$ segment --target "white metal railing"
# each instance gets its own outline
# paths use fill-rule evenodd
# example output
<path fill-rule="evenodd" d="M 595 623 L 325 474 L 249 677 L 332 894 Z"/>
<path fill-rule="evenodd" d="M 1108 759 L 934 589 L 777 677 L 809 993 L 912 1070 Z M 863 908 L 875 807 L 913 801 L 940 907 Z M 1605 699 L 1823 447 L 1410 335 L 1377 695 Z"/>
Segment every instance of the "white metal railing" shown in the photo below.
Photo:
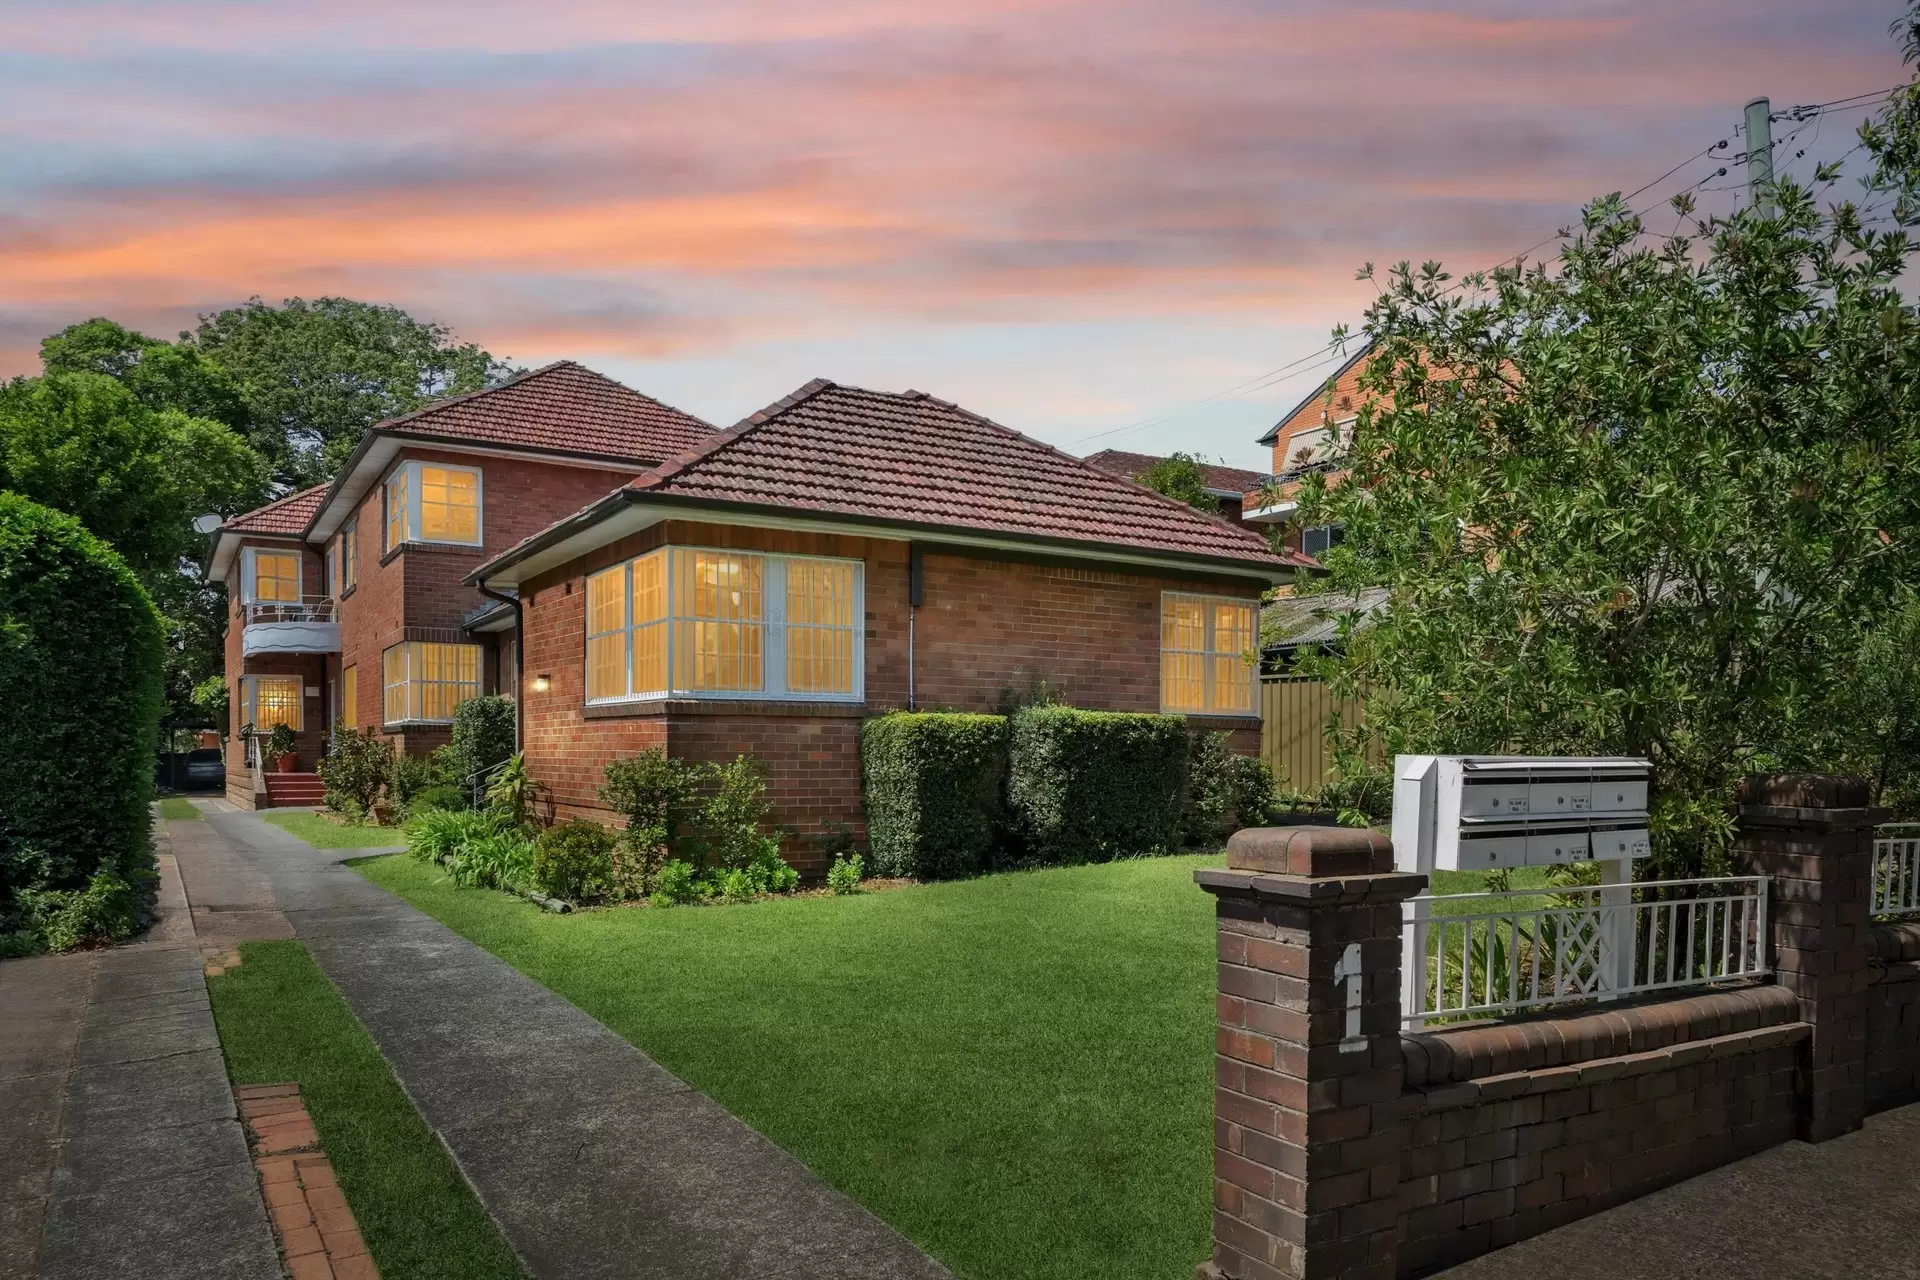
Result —
<path fill-rule="evenodd" d="M 1677 880 L 1541 890 L 1419 896 L 1409 901 L 1403 992 L 1404 1021 L 1414 1028 L 1436 1019 L 1498 1016 L 1560 1004 L 1764 976 L 1767 969 L 1767 881 L 1763 876 L 1707 880 Z"/>
<path fill-rule="evenodd" d="M 247 625 L 277 622 L 332 622 L 336 620 L 334 600 L 330 597 L 313 597 L 299 601 L 265 602 L 249 602 L 244 605 L 244 621 Z"/>
<path fill-rule="evenodd" d="M 1920 823 L 1894 823 L 1881 826 L 1873 843 L 1872 914 L 1882 916 L 1920 914 Z"/>

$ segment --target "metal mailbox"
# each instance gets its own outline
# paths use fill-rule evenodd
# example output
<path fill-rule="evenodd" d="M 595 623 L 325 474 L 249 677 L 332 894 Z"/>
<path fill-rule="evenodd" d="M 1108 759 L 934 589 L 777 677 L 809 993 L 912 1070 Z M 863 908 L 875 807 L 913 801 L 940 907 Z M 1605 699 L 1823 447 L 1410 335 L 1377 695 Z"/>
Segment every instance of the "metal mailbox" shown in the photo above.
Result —
<path fill-rule="evenodd" d="M 1479 870 L 1585 861 L 1626 861 L 1647 856 L 1647 802 L 1650 762 L 1621 758 L 1404 755 L 1396 757 L 1392 832 L 1398 868 L 1404 871 Z"/>

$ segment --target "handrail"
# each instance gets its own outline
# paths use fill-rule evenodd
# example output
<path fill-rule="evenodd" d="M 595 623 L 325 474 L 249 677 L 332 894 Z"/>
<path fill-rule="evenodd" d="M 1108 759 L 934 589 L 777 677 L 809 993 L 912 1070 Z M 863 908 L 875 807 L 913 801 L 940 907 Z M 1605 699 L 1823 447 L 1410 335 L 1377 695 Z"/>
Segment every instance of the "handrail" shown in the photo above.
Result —
<path fill-rule="evenodd" d="M 249 625 L 262 622 L 335 622 L 336 602 L 331 596 L 305 598 L 299 601 L 257 601 L 244 603 L 244 620 Z"/>

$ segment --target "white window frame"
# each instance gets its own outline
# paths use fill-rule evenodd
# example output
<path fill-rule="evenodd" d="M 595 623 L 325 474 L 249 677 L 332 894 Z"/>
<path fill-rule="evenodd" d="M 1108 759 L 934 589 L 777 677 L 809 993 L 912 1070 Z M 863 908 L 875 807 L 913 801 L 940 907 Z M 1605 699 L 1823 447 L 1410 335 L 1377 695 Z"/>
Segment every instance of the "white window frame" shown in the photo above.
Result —
<path fill-rule="evenodd" d="M 343 595 L 357 586 L 358 531 L 358 516 L 343 526 L 339 542 L 341 571 L 340 594 Z"/>
<path fill-rule="evenodd" d="M 260 603 L 257 591 L 257 556 L 262 553 L 278 556 L 292 555 L 295 565 L 296 599 L 290 602 L 281 601 L 267 602 L 277 604 L 297 604 L 305 599 L 304 584 L 304 557 L 298 548 L 284 550 L 270 547 L 247 547 L 243 553 L 242 602 L 247 604 Z"/>
<path fill-rule="evenodd" d="M 600 706 L 672 699 L 860 704 L 864 702 L 864 640 L 865 636 L 864 561 L 857 558 L 795 555 L 672 543 L 644 554 L 664 554 L 668 560 L 665 576 L 667 646 L 665 660 L 668 689 L 633 691 L 633 565 L 642 555 L 588 575 L 589 579 L 609 570 L 623 570 L 625 598 L 624 651 L 628 692 L 622 696 L 588 698 L 587 643 L 592 636 L 590 614 L 583 625 L 581 692 L 586 705 Z M 671 558 L 675 552 L 752 556 L 762 561 L 762 687 L 757 690 L 673 690 L 676 626 L 675 599 L 676 579 Z M 786 687 L 787 626 L 785 616 L 787 567 L 794 562 L 846 564 L 852 568 L 852 688 L 850 692 L 789 691 Z M 587 610 L 588 591 L 582 588 L 582 613 Z"/>
<path fill-rule="evenodd" d="M 475 649 L 475 678 L 472 684 L 473 692 L 469 697 L 478 697 L 483 683 L 481 668 L 481 645 L 454 642 L 418 641 L 400 641 L 383 649 L 380 656 L 381 704 L 380 709 L 382 728 L 390 728 L 413 725 L 450 725 L 453 717 L 437 718 L 408 715 L 398 719 L 388 719 L 387 714 L 388 693 L 392 688 L 399 687 L 408 690 L 407 709 L 410 713 L 416 706 L 424 704 L 424 697 L 416 700 L 412 695 L 415 688 L 429 683 L 415 677 L 411 660 L 414 655 L 413 646 L 421 644 L 446 644 L 450 647 Z M 398 686 L 386 680 L 387 656 L 395 648 L 406 650 L 407 671 Z M 432 683 L 457 685 L 463 682 L 438 681 Z M 455 699 L 456 706 L 468 698 Z"/>
<path fill-rule="evenodd" d="M 382 522 L 389 552 L 397 546 L 412 544 L 480 547 L 484 545 L 485 521 L 484 469 L 477 466 L 410 459 L 399 463 L 388 472 L 381 482 Z M 475 479 L 476 513 L 475 537 L 471 540 L 423 537 L 422 532 L 422 514 L 423 496 L 421 473 L 427 467 L 471 473 Z M 405 489 L 404 531 L 399 543 L 392 542 L 392 500 L 391 489 L 396 477 L 402 477 Z"/>
<path fill-rule="evenodd" d="M 241 677 L 242 687 L 241 711 L 243 725 L 259 726 L 258 711 L 258 685 L 260 680 L 267 679 L 293 682 L 298 692 L 294 701 L 295 717 L 291 727 L 295 733 L 304 732 L 304 707 L 306 695 L 304 677 L 274 673 L 265 675 L 249 675 Z"/>
<path fill-rule="evenodd" d="M 1336 521 L 1312 526 L 1304 526 L 1301 532 L 1301 550 L 1304 554 L 1318 556 L 1326 554 L 1344 538 L 1344 523 Z M 1309 549 L 1307 545 L 1308 537 L 1311 533 L 1324 536 L 1327 545 L 1317 552 Z"/>
<path fill-rule="evenodd" d="M 1216 618 L 1211 607 L 1203 607 L 1202 657 L 1202 710 L 1192 710 L 1168 705 L 1163 673 L 1161 678 L 1160 701 L 1162 713 L 1196 717 L 1239 719 L 1259 718 L 1261 705 L 1259 683 L 1260 675 L 1258 655 L 1260 620 L 1260 601 L 1256 598 L 1180 591 L 1162 591 L 1157 625 L 1164 626 L 1165 611 L 1169 600 L 1195 601 L 1205 606 L 1228 603 L 1251 609 L 1253 614 L 1253 636 L 1256 658 L 1246 666 L 1250 700 L 1246 709 L 1209 709 L 1215 684 L 1213 659 L 1225 655 L 1215 648 Z M 1156 657 L 1163 660 L 1159 670 L 1164 673 L 1164 656 L 1167 651 L 1163 639 Z"/>

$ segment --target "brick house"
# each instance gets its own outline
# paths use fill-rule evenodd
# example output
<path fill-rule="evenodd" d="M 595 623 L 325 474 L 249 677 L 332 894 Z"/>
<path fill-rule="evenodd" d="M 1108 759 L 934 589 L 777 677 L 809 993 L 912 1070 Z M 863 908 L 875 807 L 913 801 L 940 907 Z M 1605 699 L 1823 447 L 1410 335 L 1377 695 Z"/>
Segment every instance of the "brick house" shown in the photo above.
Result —
<path fill-rule="evenodd" d="M 1259 491 L 1248 491 L 1243 517 L 1250 525 L 1285 524 L 1294 521 L 1298 503 L 1292 498 L 1304 477 L 1315 472 L 1340 475 L 1337 456 L 1357 416 L 1360 393 L 1358 383 L 1365 370 L 1371 347 L 1364 343 L 1257 442 L 1272 449 L 1275 500 L 1264 502 Z M 1284 537 L 1286 547 L 1315 557 L 1340 541 L 1341 531 L 1337 524 L 1303 529 L 1291 526 Z"/>
<path fill-rule="evenodd" d="M 1217 464 L 1201 463 L 1200 467 L 1208 494 L 1218 502 L 1222 518 L 1233 524 L 1245 526 L 1249 523 L 1243 519 L 1243 504 L 1250 494 L 1256 497 L 1269 478 L 1265 473 Z M 1165 457 L 1108 449 L 1086 456 L 1082 462 L 1104 473 L 1136 481 L 1156 465 L 1169 460 Z"/>
<path fill-rule="evenodd" d="M 213 534 L 207 576 L 229 587 L 226 657 L 231 713 L 227 794 L 244 807 L 317 801 L 317 781 L 311 773 L 333 724 L 372 729 L 409 754 L 422 755 L 449 740 L 452 707 L 463 697 L 516 688 L 513 600 L 488 598 L 465 579 L 479 563 L 714 433 L 712 426 L 569 361 L 519 375 L 498 387 L 442 400 L 371 428 L 332 484 L 294 494 L 223 523 Z M 288 776 L 259 770 L 239 734 L 244 725 L 263 733 L 282 721 L 296 729 L 297 769 Z"/>
<path fill-rule="evenodd" d="M 767 763 L 777 822 L 797 834 L 786 855 L 805 871 L 824 865 L 816 838 L 839 826 L 862 829 L 859 730 L 863 717 L 898 708 L 990 710 L 1031 675 L 1043 676 L 1082 708 L 1178 713 L 1229 732 L 1238 751 L 1257 752 L 1260 720 L 1254 651 L 1260 594 L 1307 562 L 1271 551 L 1259 534 L 1202 514 L 923 392 L 883 393 L 816 381 L 478 566 L 467 581 L 519 599 L 525 662 L 521 730 L 529 772 L 549 789 L 556 815 L 608 819 L 596 795 L 608 761 L 659 746 L 679 758 L 722 760 L 747 751 Z"/>

